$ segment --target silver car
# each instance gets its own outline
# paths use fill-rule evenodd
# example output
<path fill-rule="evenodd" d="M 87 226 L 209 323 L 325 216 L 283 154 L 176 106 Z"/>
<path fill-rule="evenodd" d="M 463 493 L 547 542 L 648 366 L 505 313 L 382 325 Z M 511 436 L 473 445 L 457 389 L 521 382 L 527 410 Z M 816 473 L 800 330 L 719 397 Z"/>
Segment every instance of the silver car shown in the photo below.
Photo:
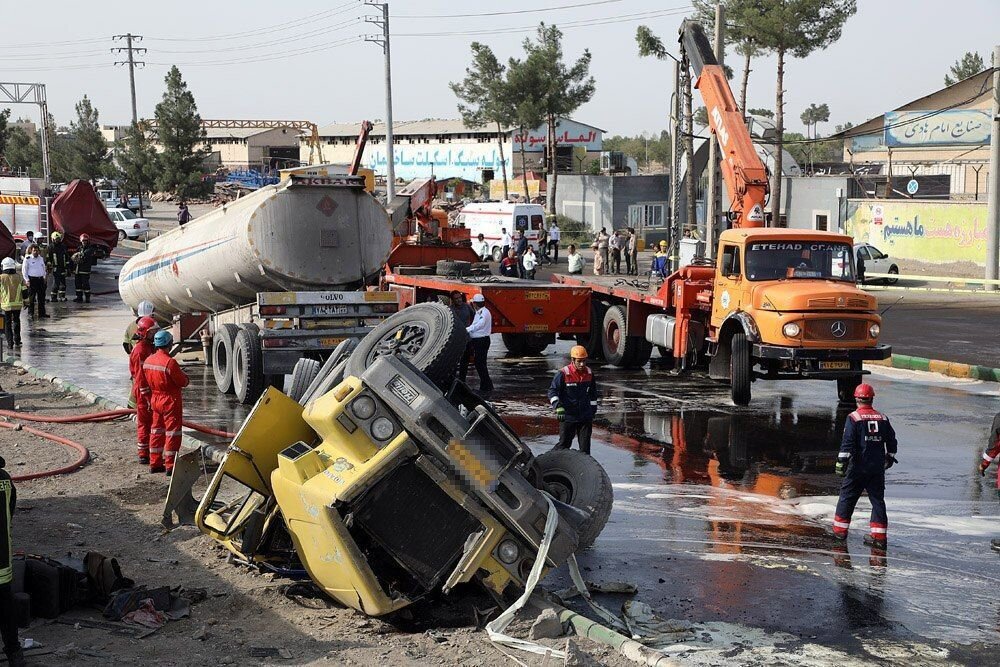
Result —
<path fill-rule="evenodd" d="M 875 274 L 899 274 L 899 268 L 888 255 L 882 252 L 875 247 L 869 244 L 859 244 L 855 246 L 855 252 L 856 266 L 860 266 L 863 259 L 864 265 L 864 275 Z M 864 282 L 871 282 L 875 280 L 883 280 L 889 284 L 894 284 L 899 280 L 895 278 L 883 279 L 872 279 L 870 280 L 866 278 Z"/>

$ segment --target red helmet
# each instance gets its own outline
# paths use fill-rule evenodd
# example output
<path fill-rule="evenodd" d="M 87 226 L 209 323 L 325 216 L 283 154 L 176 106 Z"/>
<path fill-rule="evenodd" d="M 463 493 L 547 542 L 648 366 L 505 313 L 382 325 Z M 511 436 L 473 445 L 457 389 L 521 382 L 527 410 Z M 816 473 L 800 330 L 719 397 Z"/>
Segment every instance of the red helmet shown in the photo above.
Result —
<path fill-rule="evenodd" d="M 90 238 L 89 234 L 84 233 L 80 235 L 79 240 L 82 242 L 89 242 Z"/>
<path fill-rule="evenodd" d="M 143 317 L 138 319 L 136 333 L 139 339 L 146 338 L 150 332 L 157 330 L 160 328 L 157 322 L 151 317 Z"/>
<path fill-rule="evenodd" d="M 875 393 L 873 387 L 866 383 L 862 383 L 855 388 L 854 397 L 857 399 L 861 399 L 870 401 L 874 399 Z"/>

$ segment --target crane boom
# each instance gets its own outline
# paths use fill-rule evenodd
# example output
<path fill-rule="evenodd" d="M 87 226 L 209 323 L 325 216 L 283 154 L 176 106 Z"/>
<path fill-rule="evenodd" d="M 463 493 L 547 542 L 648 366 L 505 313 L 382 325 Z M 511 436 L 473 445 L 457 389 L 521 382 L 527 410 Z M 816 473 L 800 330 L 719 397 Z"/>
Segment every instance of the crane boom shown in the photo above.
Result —
<path fill-rule="evenodd" d="M 733 228 L 765 227 L 764 208 L 769 190 L 767 169 L 755 150 L 751 137 L 722 68 L 719 64 L 701 25 L 693 20 L 685 20 L 680 27 L 680 43 L 696 75 L 695 88 L 699 90 L 706 106 L 710 130 L 719 141 L 721 170 L 731 199 L 729 218 Z"/>

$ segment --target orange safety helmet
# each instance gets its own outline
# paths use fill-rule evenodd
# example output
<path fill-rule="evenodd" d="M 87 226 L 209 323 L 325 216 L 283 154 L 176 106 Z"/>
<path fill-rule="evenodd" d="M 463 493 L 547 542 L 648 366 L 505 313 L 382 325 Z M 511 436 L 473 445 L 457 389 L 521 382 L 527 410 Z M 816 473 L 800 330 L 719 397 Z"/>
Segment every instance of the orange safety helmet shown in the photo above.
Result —
<path fill-rule="evenodd" d="M 151 317 L 146 316 L 139 319 L 137 323 L 136 335 L 140 339 L 146 338 L 148 334 L 159 329 L 160 328 L 157 322 Z"/>
<path fill-rule="evenodd" d="M 873 400 L 875 393 L 873 387 L 866 383 L 862 383 L 855 388 L 854 398 L 869 401 Z"/>
<path fill-rule="evenodd" d="M 571 348 L 570 355 L 570 359 L 587 359 L 588 355 L 587 351 L 585 347 L 581 345 L 576 345 Z"/>

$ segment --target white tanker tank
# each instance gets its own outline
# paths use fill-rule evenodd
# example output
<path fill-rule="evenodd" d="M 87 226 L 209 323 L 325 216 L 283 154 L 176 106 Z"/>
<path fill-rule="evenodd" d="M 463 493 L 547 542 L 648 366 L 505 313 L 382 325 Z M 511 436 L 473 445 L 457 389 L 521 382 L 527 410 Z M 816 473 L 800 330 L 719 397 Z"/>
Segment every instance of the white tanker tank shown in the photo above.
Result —
<path fill-rule="evenodd" d="M 379 274 L 391 249 L 392 235 L 387 212 L 365 189 L 361 177 L 337 176 L 328 178 L 292 178 L 278 185 L 268 186 L 206 214 L 189 223 L 153 239 L 146 250 L 130 259 L 120 272 L 119 289 L 123 300 L 134 309 L 142 299 L 152 301 L 160 315 L 206 311 L 215 312 L 253 302 L 258 292 L 326 290 L 346 289 L 359 285 Z"/>

